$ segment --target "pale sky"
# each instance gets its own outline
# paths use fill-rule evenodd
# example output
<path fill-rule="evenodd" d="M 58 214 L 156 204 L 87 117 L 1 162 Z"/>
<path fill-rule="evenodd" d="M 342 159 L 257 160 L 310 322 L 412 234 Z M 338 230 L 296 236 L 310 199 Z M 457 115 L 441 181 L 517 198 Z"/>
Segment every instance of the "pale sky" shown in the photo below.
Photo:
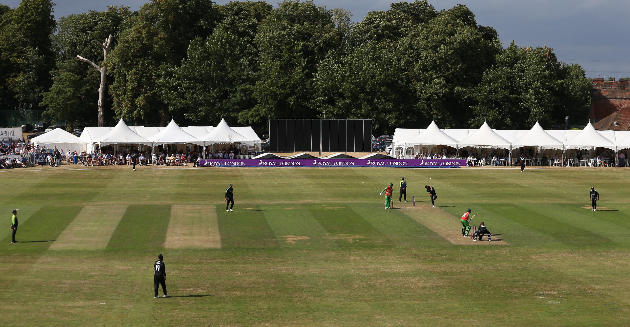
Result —
<path fill-rule="evenodd" d="M 547 46 L 553 48 L 559 60 L 566 63 L 579 64 L 586 72 L 586 77 L 630 77 L 630 44 L 628 35 L 630 31 L 630 20 L 626 18 L 630 12 L 630 1 L 625 0 L 455 0 L 428 0 L 438 10 L 451 8 L 459 3 L 466 5 L 476 16 L 477 24 L 495 27 L 505 48 L 513 41 L 519 46 Z M 56 18 L 92 10 L 105 10 L 108 5 L 125 5 L 136 11 L 149 0 L 53 0 L 56 4 L 54 8 L 54 14 Z M 334 8 L 345 8 L 353 14 L 353 21 L 358 22 L 370 11 L 388 10 L 391 3 L 402 1 L 377 0 L 314 0 L 314 4 Z M 0 3 L 13 7 L 19 6 L 19 0 L 0 0 Z M 230 0 L 216 0 L 216 4 L 225 4 Z M 275 7 L 279 1 L 268 1 Z"/>

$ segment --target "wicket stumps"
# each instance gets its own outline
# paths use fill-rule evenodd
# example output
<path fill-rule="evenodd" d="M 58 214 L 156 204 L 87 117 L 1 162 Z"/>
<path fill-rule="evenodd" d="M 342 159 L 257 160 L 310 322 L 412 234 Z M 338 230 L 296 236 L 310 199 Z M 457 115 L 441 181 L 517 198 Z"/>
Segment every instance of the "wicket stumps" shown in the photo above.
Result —
<path fill-rule="evenodd" d="M 471 225 L 471 229 L 469 234 L 472 240 L 473 238 L 474 240 L 475 234 L 477 229 L 475 225 Z"/>
<path fill-rule="evenodd" d="M 415 196 L 412 196 L 413 207 L 414 205 L 415 207 Z"/>

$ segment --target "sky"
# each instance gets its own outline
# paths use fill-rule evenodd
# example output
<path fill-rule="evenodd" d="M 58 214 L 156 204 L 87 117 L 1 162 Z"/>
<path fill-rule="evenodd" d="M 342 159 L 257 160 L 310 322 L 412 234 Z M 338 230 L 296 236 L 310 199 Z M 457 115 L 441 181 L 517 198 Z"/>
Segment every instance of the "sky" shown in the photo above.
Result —
<path fill-rule="evenodd" d="M 449 9 L 458 4 L 466 5 L 474 14 L 478 25 L 495 27 L 505 48 L 514 41 L 517 46 L 552 47 L 559 61 L 569 64 L 579 64 L 585 71 L 587 77 L 598 78 L 617 78 L 630 77 L 630 24 L 630 20 L 626 18 L 630 12 L 630 1 L 626 0 L 460 0 L 428 0 L 430 4 L 437 10 Z M 52 0 L 56 4 L 54 8 L 55 18 L 95 10 L 99 11 L 106 10 L 108 5 L 119 5 L 128 6 L 132 10 L 137 10 L 150 0 Z M 392 3 L 402 1 L 376 0 L 313 0 L 315 4 L 329 9 L 342 8 L 351 11 L 353 22 L 360 22 L 369 11 L 387 11 Z M 19 6 L 20 0 L 0 0 L 1 3 L 13 8 Z M 230 0 L 214 0 L 218 4 L 226 4 Z M 276 7 L 278 1 L 266 1 Z"/>

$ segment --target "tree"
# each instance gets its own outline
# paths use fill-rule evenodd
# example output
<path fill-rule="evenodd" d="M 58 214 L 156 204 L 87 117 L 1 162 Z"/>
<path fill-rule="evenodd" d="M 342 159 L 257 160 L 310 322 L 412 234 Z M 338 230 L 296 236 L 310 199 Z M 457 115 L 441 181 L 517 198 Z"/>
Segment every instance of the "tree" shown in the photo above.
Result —
<path fill-rule="evenodd" d="M 108 7 L 107 11 L 91 11 L 87 13 L 70 15 L 59 19 L 57 32 L 52 39 L 58 54 L 56 70 L 52 71 L 54 83 L 65 81 L 57 77 L 70 73 L 81 77 L 84 84 L 89 85 L 89 88 L 75 88 L 74 91 L 86 92 L 82 94 L 76 94 L 75 97 L 85 99 L 84 103 L 93 105 L 82 108 L 76 107 L 76 116 L 83 118 L 78 121 L 82 124 L 97 124 L 104 127 L 109 102 L 105 80 L 107 67 L 103 55 L 116 46 L 116 41 L 122 30 L 127 27 L 129 19 L 135 15 L 128 7 Z M 85 115 L 83 111 L 97 113 L 92 120 L 89 114 Z M 59 116 L 55 113 L 49 112 L 48 116 Z M 55 111 L 50 106 L 46 111 Z M 89 66 L 78 61 L 89 62 Z M 52 89 L 57 87 L 53 84 Z"/>
<path fill-rule="evenodd" d="M 274 8 L 265 2 L 231 2 L 226 5 L 217 7 L 222 19 L 212 34 L 205 41 L 200 38 L 195 39 L 188 48 L 187 58 L 183 60 L 180 66 L 170 65 L 162 75 L 160 86 L 164 92 L 164 101 L 169 105 L 169 112 L 176 112 L 192 122 L 218 122 L 221 118 L 236 121 L 241 113 L 255 106 L 256 100 L 253 96 L 253 88 L 258 77 L 257 57 L 258 53 L 254 41 L 260 22 L 264 20 Z"/>
<path fill-rule="evenodd" d="M 2 65 L 0 80 L 2 87 L 0 95 L 0 99 L 5 107 L 9 106 L 23 110 L 38 109 L 42 93 L 49 88 L 51 84 L 50 71 L 54 65 L 55 55 L 52 46 L 51 36 L 56 24 L 52 12 L 53 3 L 49 0 L 22 0 L 19 6 L 11 11 L 4 6 L 1 11 L 3 11 L 0 35 L 0 58 Z"/>
<path fill-rule="evenodd" d="M 142 6 L 137 17 L 132 18 L 131 26 L 122 33 L 117 46 L 108 57 L 108 64 L 115 79 L 110 88 L 110 92 L 114 99 L 114 110 L 118 116 L 132 121 L 164 126 L 168 119 L 172 117 L 158 84 L 167 65 L 179 65 L 186 55 L 190 42 L 197 37 L 204 39 L 211 34 L 217 19 L 216 11 L 210 0 L 154 0 Z M 174 118 L 184 118 L 179 116 Z"/>
<path fill-rule="evenodd" d="M 317 92 L 316 104 L 326 118 L 349 119 L 373 119 L 373 130 L 379 133 L 389 132 L 391 126 L 404 126 L 415 121 L 415 117 L 407 109 L 413 107 L 411 83 L 407 78 L 408 74 L 402 64 L 401 55 L 395 43 L 388 42 L 369 42 L 355 48 L 350 54 L 337 58 L 331 55 L 319 65 L 319 70 L 314 82 Z"/>
<path fill-rule="evenodd" d="M 425 119 L 422 125 L 427 125 L 432 120 L 445 127 L 465 127 L 472 113 L 469 107 L 475 104 L 472 96 L 482 79 L 483 72 L 494 63 L 495 57 L 502 49 L 494 29 L 477 25 L 472 12 L 464 6 L 459 5 L 440 13 L 426 24 L 420 25 L 401 41 L 402 53 L 406 53 L 405 66 L 409 67 L 410 76 L 417 99 L 414 110 L 417 114 Z"/>
<path fill-rule="evenodd" d="M 54 83 L 50 90 L 43 95 L 42 105 L 49 107 L 44 116 L 52 120 L 67 121 L 67 131 L 73 131 L 75 121 L 82 121 L 87 118 L 80 114 L 85 113 L 84 107 L 91 105 L 89 99 L 83 96 L 87 91 L 91 90 L 91 86 L 84 83 L 84 78 L 71 72 L 60 70 L 56 70 L 53 77 Z"/>
<path fill-rule="evenodd" d="M 98 127 L 104 127 L 104 109 L 103 107 L 105 99 L 106 79 L 107 70 L 107 66 L 105 65 L 100 66 L 89 60 L 79 55 L 77 55 L 78 60 L 85 62 L 93 66 L 100 74 L 100 83 L 98 91 Z M 110 34 L 103 43 L 96 41 L 96 42 L 103 50 L 103 61 L 106 61 L 109 53 L 112 41 L 112 35 Z"/>
<path fill-rule="evenodd" d="M 555 125 L 563 123 L 565 115 L 585 116 L 590 102 L 590 93 L 591 87 L 588 80 L 584 76 L 584 71 L 578 66 L 561 64 L 557 59 L 551 48 L 543 47 L 534 48 L 530 47 L 519 47 L 513 43 L 498 56 L 494 66 L 484 72 L 482 83 L 478 86 L 476 96 L 478 104 L 473 107 L 474 115 L 471 119 L 471 124 L 477 126 L 486 121 L 495 128 L 518 129 L 530 129 L 537 121 L 545 128 L 549 128 Z"/>
<path fill-rule="evenodd" d="M 255 43 L 258 48 L 260 76 L 254 88 L 254 95 L 257 100 L 256 106 L 244 113 L 241 118 L 249 122 L 262 122 L 272 118 L 317 118 L 319 111 L 313 106 L 314 95 L 313 78 L 317 71 L 317 67 L 326 56 L 328 52 L 339 47 L 341 43 L 342 36 L 333 19 L 333 12 L 317 6 L 311 1 L 302 2 L 289 0 L 281 2 L 278 6 L 262 23 L 255 39 Z"/>

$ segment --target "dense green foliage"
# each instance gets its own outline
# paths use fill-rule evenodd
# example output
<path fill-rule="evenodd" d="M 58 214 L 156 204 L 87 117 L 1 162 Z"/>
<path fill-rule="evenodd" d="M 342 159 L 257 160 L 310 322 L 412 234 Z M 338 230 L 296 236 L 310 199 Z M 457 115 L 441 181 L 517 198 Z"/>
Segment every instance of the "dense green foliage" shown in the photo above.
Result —
<path fill-rule="evenodd" d="M 111 7 L 106 11 L 60 17 L 53 35 L 52 3 L 47 0 L 24 0 L 18 8 L 0 7 L 0 98 L 6 106 L 26 109 L 45 105 L 49 117 L 77 124 L 94 124 L 99 74 L 92 67 L 75 59 L 77 54 L 108 68 L 108 95 L 105 105 L 109 122 L 121 117 L 137 125 L 165 125 L 172 117 L 181 124 L 215 124 L 223 117 L 231 124 L 238 123 L 264 127 L 270 118 L 372 118 L 375 133 L 392 132 L 395 127 L 420 128 L 434 120 L 443 128 L 479 127 L 485 120 L 494 128 L 529 129 L 537 120 L 545 129 L 561 124 L 566 116 L 585 117 L 590 101 L 590 84 L 582 67 L 559 62 L 550 47 L 521 47 L 513 43 L 503 49 L 497 30 L 478 24 L 472 11 L 462 4 L 439 12 L 427 0 L 393 3 L 388 11 L 372 11 L 358 23 L 351 23 L 351 13 L 343 9 L 318 6 L 309 0 L 284 0 L 274 7 L 265 2 L 233 2 L 218 6 L 210 0 L 151 0 L 135 13 L 124 7 Z M 113 35 L 112 50 L 105 63 L 95 41 L 102 42 L 109 34 Z M 70 97 L 77 100 L 72 108 L 59 106 Z M 70 79 L 81 80 L 86 87 L 73 87 Z"/>

